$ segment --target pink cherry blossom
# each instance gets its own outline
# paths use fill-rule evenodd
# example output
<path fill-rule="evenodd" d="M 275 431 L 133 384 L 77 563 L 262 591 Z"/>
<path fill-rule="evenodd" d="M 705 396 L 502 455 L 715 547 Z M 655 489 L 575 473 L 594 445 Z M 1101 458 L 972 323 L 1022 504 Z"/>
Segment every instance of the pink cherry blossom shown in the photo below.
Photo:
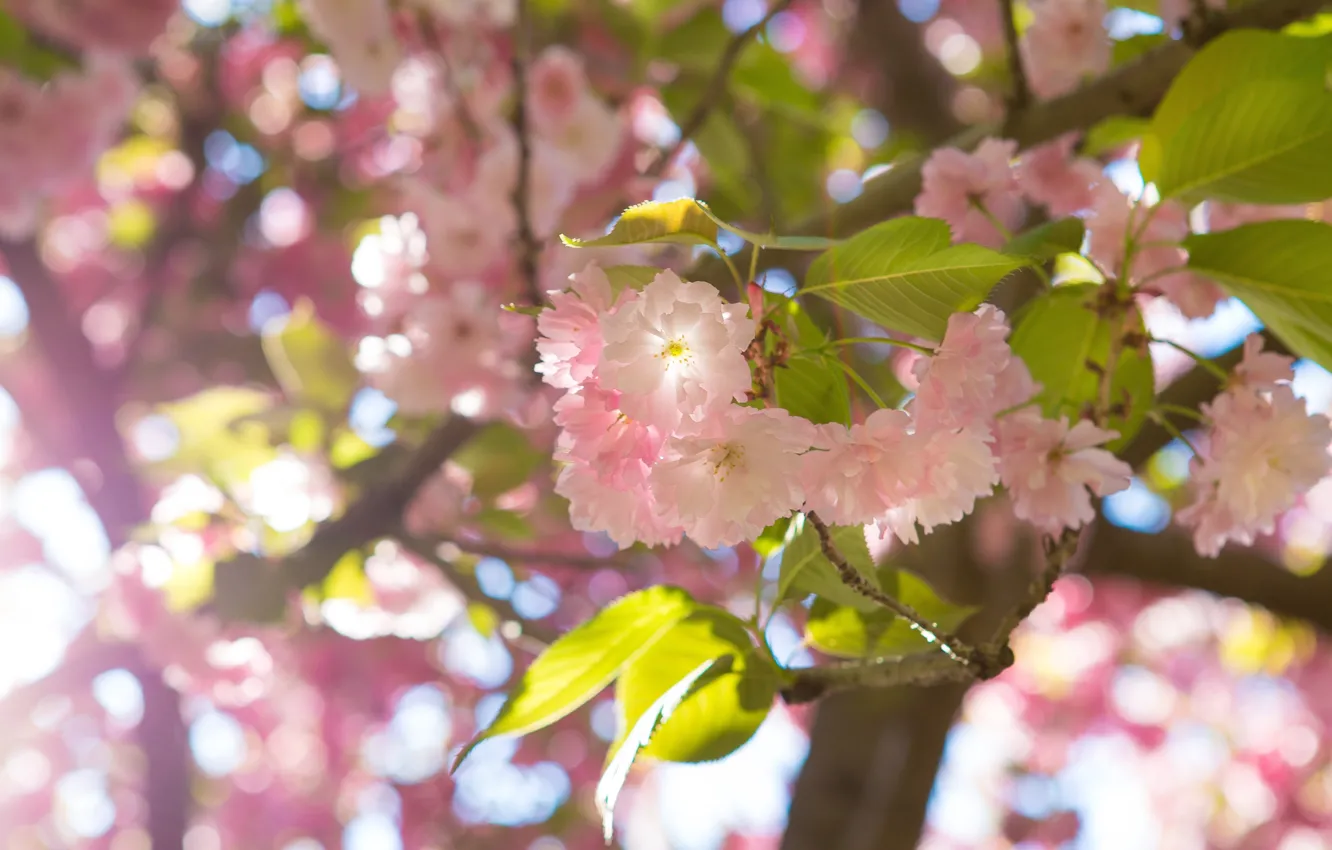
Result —
<path fill-rule="evenodd" d="M 642 291 L 640 297 L 601 319 L 605 342 L 598 368 L 602 386 L 622 392 L 621 407 L 630 416 L 671 432 L 686 419 L 698 423 L 733 400 L 744 400 L 751 385 L 750 369 L 742 353 L 754 335 L 755 322 L 747 316 L 744 304 L 726 304 L 710 284 L 683 281 L 672 271 L 662 271 Z"/>
<path fill-rule="evenodd" d="M 806 510 L 817 512 L 825 521 L 838 525 L 866 525 L 891 508 L 907 501 L 909 496 L 902 464 L 910 462 L 906 456 L 910 419 L 902 410 L 882 409 L 871 414 L 864 423 L 847 428 L 837 423 L 820 425 L 811 451 L 802 456 L 801 471 Z"/>
<path fill-rule="evenodd" d="M 546 48 L 532 64 L 528 76 L 529 93 L 527 103 L 534 127 L 541 134 L 554 135 L 563 131 L 574 117 L 581 99 L 588 96 L 588 86 L 581 60 L 573 51 L 559 45 Z"/>
<path fill-rule="evenodd" d="M 1263 337 L 1255 332 L 1246 337 L 1243 344 L 1243 353 L 1242 360 L 1235 368 L 1232 380 L 1247 389 L 1254 390 L 1272 389 L 1278 384 L 1287 383 L 1294 379 L 1293 358 L 1273 352 L 1263 351 Z"/>
<path fill-rule="evenodd" d="M 978 204 L 1011 232 L 1021 224 L 1024 212 L 1011 162 L 1016 154 L 1017 144 L 1011 141 L 987 138 L 970 154 L 955 148 L 940 148 L 933 153 L 922 169 L 922 190 L 915 200 L 915 210 L 918 215 L 943 219 L 949 224 L 954 242 L 970 241 L 997 248 L 1006 241 Z"/>
<path fill-rule="evenodd" d="M 814 425 L 781 409 L 758 409 L 734 406 L 709 416 L 699 436 L 674 438 L 665 449 L 669 459 L 656 465 L 650 479 L 652 490 L 669 523 L 681 525 L 689 537 L 705 549 L 734 545 L 757 536 L 766 526 L 800 507 L 805 498 L 800 484 L 801 454 L 809 449 L 816 439 Z"/>
<path fill-rule="evenodd" d="M 959 521 L 973 510 L 977 499 L 990 494 L 999 480 L 996 458 L 990 445 L 992 438 L 989 430 L 968 427 L 916 433 L 909 448 L 915 470 L 910 484 L 913 496 L 909 502 L 890 511 L 877 520 L 882 532 L 892 530 L 904 544 L 917 542 L 916 523 L 928 534 L 936 527 Z"/>
<path fill-rule="evenodd" d="M 1099 164 L 1092 160 L 1073 156 L 1072 149 L 1075 139 L 1074 135 L 1068 135 L 1025 152 L 1019 160 L 1016 170 L 1018 184 L 1023 194 L 1032 201 L 1046 206 L 1052 217 L 1066 216 L 1089 208 L 1092 203 L 1092 186 L 1103 179 Z"/>
<path fill-rule="evenodd" d="M 1053 97 L 1072 91 L 1087 77 L 1100 74 L 1108 68 L 1111 60 L 1111 42 L 1104 25 L 1107 10 L 1103 0 L 1040 0 L 1031 5 L 1036 19 L 1026 30 L 1021 41 L 1022 56 L 1033 91 L 1041 97 Z"/>
<path fill-rule="evenodd" d="M 1297 205 L 1274 205 L 1236 204 L 1213 201 L 1208 201 L 1205 208 L 1208 231 L 1228 230 L 1249 223 L 1305 217 L 1305 207 Z"/>
<path fill-rule="evenodd" d="M 542 361 L 535 367 L 548 385 L 564 389 L 574 388 L 589 380 L 596 370 L 604 342 L 601 329 L 602 314 L 609 312 L 612 305 L 612 290 L 605 273 L 595 262 L 569 277 L 571 287 L 568 292 L 553 291 L 548 294 L 552 307 L 541 312 L 537 319 L 539 335 L 536 346 Z"/>
<path fill-rule="evenodd" d="M 1241 385 L 1227 390 L 1202 409 L 1211 424 L 1204 453 L 1193 460 L 1192 471 L 1199 492 L 1194 502 L 1177 516 L 1181 524 L 1194 529 L 1194 543 L 1200 554 L 1215 557 L 1228 540 L 1251 544 L 1257 534 L 1271 533 L 1277 515 L 1291 506 L 1297 497 L 1314 486 L 1332 467 L 1332 459 L 1327 450 L 1332 437 L 1327 416 L 1308 414 L 1304 402 L 1296 397 L 1288 385 L 1279 385 L 1262 392 Z"/>
<path fill-rule="evenodd" d="M 1065 528 L 1078 528 L 1095 518 L 1089 491 L 1102 496 L 1128 488 L 1132 469 L 1108 451 L 1096 447 L 1118 436 L 1117 432 L 1101 429 L 1083 419 L 1070 428 L 1066 417 L 1056 420 L 1045 418 L 1035 408 L 1027 408 L 1001 418 L 997 425 L 1000 477 L 1013 501 L 1014 514 L 1050 535 L 1056 535 Z"/>
<path fill-rule="evenodd" d="M 503 258 L 517 227 L 516 213 L 507 196 L 486 191 L 448 194 L 437 191 L 418 180 L 406 181 L 402 191 L 402 199 L 405 207 L 419 216 L 427 235 L 433 261 L 442 271 L 457 275 L 475 275 L 483 272 Z"/>
<path fill-rule="evenodd" d="M 421 230 L 419 219 L 413 212 L 398 217 L 386 216 L 380 218 L 379 232 L 365 236 L 357 246 L 352 258 L 351 271 L 356 280 L 364 289 L 358 296 L 358 301 L 367 314 L 392 322 L 399 318 L 428 291 L 429 285 L 424 270 L 428 259 L 426 234 Z"/>
<path fill-rule="evenodd" d="M 328 45 L 346 81 L 354 87 L 371 94 L 387 93 L 390 89 L 394 72 L 404 57 L 404 53 L 394 33 L 389 3 L 385 0 L 302 0 L 304 16 L 314 34 Z"/>
<path fill-rule="evenodd" d="M 647 469 L 658 460 L 665 437 L 659 429 L 627 417 L 618 407 L 619 395 L 587 384 L 579 392 L 566 394 L 555 405 L 555 423 L 564 428 L 556 454 L 558 460 L 576 460 L 586 463 L 596 470 L 600 478 L 616 486 L 641 482 Z"/>
<path fill-rule="evenodd" d="M 1036 388 L 1025 365 L 1014 356 L 1007 342 L 1009 330 L 1003 312 L 990 305 L 983 305 L 973 313 L 957 313 L 950 316 L 944 338 L 933 356 L 916 361 L 913 372 L 919 384 L 911 408 L 923 429 L 958 428 L 981 424 L 1001 410 L 1029 400 L 1035 393 Z"/>
<path fill-rule="evenodd" d="M 604 481 L 587 464 L 571 463 L 561 469 L 555 487 L 557 493 L 569 500 L 570 520 L 573 527 L 580 531 L 606 533 L 622 550 L 639 541 L 647 546 L 673 545 L 681 539 L 682 529 L 664 520 L 653 494 L 647 487 L 646 476 L 637 484 L 618 487 Z"/>
<path fill-rule="evenodd" d="M 47 35 L 81 49 L 101 49 L 132 54 L 145 54 L 151 43 L 166 27 L 168 20 L 179 8 L 179 0 L 81 0 L 77 3 L 60 0 L 9 0 L 5 9 Z"/>

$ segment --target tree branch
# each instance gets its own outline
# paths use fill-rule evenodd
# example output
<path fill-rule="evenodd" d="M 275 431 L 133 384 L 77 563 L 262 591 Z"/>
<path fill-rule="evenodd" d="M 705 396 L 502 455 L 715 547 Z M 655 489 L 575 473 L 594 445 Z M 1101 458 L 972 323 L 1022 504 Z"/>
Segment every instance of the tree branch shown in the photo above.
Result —
<path fill-rule="evenodd" d="M 338 518 L 320 525 L 308 543 L 297 552 L 277 563 L 245 554 L 217 566 L 212 609 L 223 618 L 262 620 L 278 620 L 285 613 L 289 591 L 322 581 L 346 552 L 363 547 L 397 528 L 403 513 L 419 490 L 444 462 L 479 430 L 479 425 L 464 417 L 452 416 L 432 431 L 423 442 L 406 460 L 400 473 L 362 495 Z"/>
<path fill-rule="evenodd" d="M 530 55 L 530 12 L 528 0 L 517 0 L 517 14 L 511 63 L 515 89 L 514 129 L 517 139 L 519 152 L 517 181 L 515 186 L 513 201 L 517 217 L 517 242 L 519 253 L 519 270 L 527 296 L 532 305 L 539 306 L 544 302 L 537 265 L 541 245 L 532 231 L 530 215 L 531 173 L 531 141 L 529 137 L 527 106 L 527 86 Z"/>
<path fill-rule="evenodd" d="M 1207 559 L 1198 555 L 1188 535 L 1177 530 L 1170 530 L 1157 534 L 1146 534 L 1120 528 L 1101 519 L 1094 527 L 1091 546 L 1078 571 L 1090 575 L 1121 575 L 1160 585 L 1198 589 L 1261 606 L 1279 615 L 1303 619 L 1332 635 L 1332 570 L 1324 568 L 1308 576 L 1297 575 L 1276 564 L 1257 550 L 1231 546 L 1224 549 L 1216 559 Z"/>
<path fill-rule="evenodd" d="M 813 511 L 806 513 L 806 520 L 814 527 L 824 555 L 837 571 L 840 579 L 848 588 L 903 618 L 926 642 L 938 646 L 941 651 L 939 657 L 971 676 L 987 678 L 998 673 L 990 669 L 990 660 L 983 653 L 933 624 L 911 606 L 872 585 L 837 549 L 828 527 Z"/>
<path fill-rule="evenodd" d="M 1009 110 L 1023 109 L 1030 101 L 1030 91 L 1020 51 L 1020 41 L 1016 26 L 1013 0 L 1001 0 L 1001 15 L 1003 22 L 1007 61 L 1011 80 L 1011 88 L 1008 100 Z"/>
<path fill-rule="evenodd" d="M 396 538 L 404 549 L 433 564 L 443 573 L 448 581 L 470 602 L 482 604 L 496 611 L 504 621 L 520 625 L 522 633 L 547 646 L 559 638 L 559 632 L 547 625 L 524 618 L 508 601 L 489 597 L 482 590 L 475 576 L 464 572 L 448 559 L 441 555 L 438 546 L 404 533 L 397 533 Z"/>
<path fill-rule="evenodd" d="M 726 93 L 732 68 L 750 42 L 769 24 L 774 17 L 790 6 L 793 0 L 778 0 L 768 10 L 761 20 L 734 36 L 727 44 L 709 83 L 704 89 L 702 97 L 680 127 L 680 137 L 667 151 L 658 155 L 645 171 L 646 177 L 659 178 L 688 142 L 704 125 L 714 109 L 718 107 Z"/>
<path fill-rule="evenodd" d="M 1003 122 L 975 126 L 959 134 L 944 144 L 971 151 L 985 137 L 998 136 L 1016 140 L 1022 150 L 1052 140 L 1070 131 L 1085 130 L 1105 118 L 1122 114 L 1142 114 L 1152 110 L 1198 46 L 1226 31 L 1239 28 L 1274 30 L 1312 15 L 1325 6 L 1328 0 L 1255 0 L 1240 7 L 1215 14 L 1208 29 L 1197 45 L 1175 40 L 1161 46 L 1066 95 L 1046 101 L 1032 102 L 1025 108 L 1012 111 Z M 910 209 L 921 186 L 921 171 L 929 152 L 904 157 L 886 172 L 866 182 L 860 196 L 828 213 L 814 215 L 795 227 L 793 233 L 843 237 Z M 704 255 L 686 275 L 689 279 L 723 281 L 727 272 L 718 258 Z M 790 258 L 790 253 L 765 249 L 760 258 L 761 269 L 781 264 Z M 739 264 L 747 261 L 748 246 L 734 259 Z"/>

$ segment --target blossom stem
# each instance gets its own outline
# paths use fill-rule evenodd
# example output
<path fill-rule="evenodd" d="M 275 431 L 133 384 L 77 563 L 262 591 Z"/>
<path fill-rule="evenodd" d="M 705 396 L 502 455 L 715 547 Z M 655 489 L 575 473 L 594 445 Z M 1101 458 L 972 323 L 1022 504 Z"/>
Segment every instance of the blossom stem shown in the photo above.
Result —
<path fill-rule="evenodd" d="M 1013 237 L 1012 233 L 984 204 L 980 199 L 972 198 L 970 202 L 975 209 L 980 212 L 1002 237 L 1007 242 L 1011 241 Z"/>
<path fill-rule="evenodd" d="M 738 292 L 743 296 L 745 289 L 745 285 L 735 264 L 718 243 L 709 241 L 706 245 L 714 250 L 723 261 L 730 273 L 738 289 Z"/>
<path fill-rule="evenodd" d="M 1195 457 L 1202 457 L 1198 450 L 1178 427 L 1165 416 L 1161 410 L 1153 410 L 1148 412 L 1148 417 L 1157 423 L 1164 430 L 1174 438 L 1177 439 L 1185 445 Z"/>
<path fill-rule="evenodd" d="M 1148 342 L 1163 344 L 1173 348 L 1193 359 L 1198 365 L 1211 373 L 1224 383 L 1229 380 L 1230 376 L 1228 372 L 1214 361 L 1173 340 L 1151 336 Z"/>
<path fill-rule="evenodd" d="M 889 407 L 884 401 L 855 369 L 848 364 L 838 358 L 828 357 L 826 359 L 837 364 L 852 378 L 880 409 Z"/>
<path fill-rule="evenodd" d="M 943 653 L 956 664 L 971 670 L 982 679 L 997 674 L 995 660 L 933 624 L 911 606 L 897 599 L 873 585 L 837 550 L 829 528 L 814 512 L 808 512 L 805 519 L 815 528 L 824 555 L 837 571 L 840 579 L 850 589 L 900 616 L 927 642 L 938 646 Z"/>
<path fill-rule="evenodd" d="M 926 346 L 906 341 L 888 337 L 854 337 L 828 341 L 823 345 L 811 350 L 816 352 L 843 346 L 857 344 L 887 344 L 910 349 L 929 356 L 934 355 L 935 350 Z"/>
<path fill-rule="evenodd" d="M 1200 412 L 1188 407 L 1181 405 L 1158 401 L 1156 405 L 1156 409 L 1164 413 L 1172 413 L 1190 418 L 1196 421 L 1202 422 L 1206 420 Z"/>

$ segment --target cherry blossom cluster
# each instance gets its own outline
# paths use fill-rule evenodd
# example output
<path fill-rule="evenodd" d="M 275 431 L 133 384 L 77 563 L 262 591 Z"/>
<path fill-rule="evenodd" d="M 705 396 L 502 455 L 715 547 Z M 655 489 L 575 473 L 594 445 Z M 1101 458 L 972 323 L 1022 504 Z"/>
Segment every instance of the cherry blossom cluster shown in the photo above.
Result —
<path fill-rule="evenodd" d="M 360 302 L 376 333 L 362 342 L 363 363 L 373 384 L 395 399 L 407 414 L 420 415 L 448 410 L 457 396 L 467 394 L 461 412 L 486 415 L 518 403 L 525 393 L 518 361 L 533 337 L 530 318 L 498 309 L 504 295 L 523 271 L 511 246 L 517 238 L 520 212 L 514 200 L 523 157 L 518 138 L 502 108 L 513 87 L 497 47 L 479 36 L 469 63 L 445 66 L 414 57 L 396 60 L 391 82 L 395 121 L 423 145 L 419 164 L 397 183 L 395 194 L 402 215 L 381 218 L 379 232 L 362 240 L 353 259 L 353 274 L 362 285 Z M 562 47 L 548 48 L 529 67 L 525 102 L 528 115 L 526 216 L 533 233 L 544 239 L 558 230 L 576 232 L 587 225 L 570 217 L 572 211 L 598 221 L 605 200 L 583 203 L 583 191 L 614 201 L 627 170 L 627 118 L 592 91 L 577 55 Z"/>
<path fill-rule="evenodd" d="M 784 411 L 742 405 L 753 384 L 744 354 L 756 327 L 744 305 L 725 303 L 713 287 L 663 271 L 640 291 L 627 288 L 615 296 L 605 272 L 594 264 L 573 277 L 570 291 L 551 293 L 553 306 L 538 318 L 540 370 L 546 382 L 567 391 L 555 407 L 562 430 L 556 457 L 565 462 L 555 489 L 568 499 L 575 528 L 606 532 L 618 545 L 675 543 L 685 534 L 705 548 L 732 545 L 754 537 L 776 519 L 803 508 L 839 525 L 875 524 L 905 541 L 963 517 L 1000 482 L 1009 490 L 1019 515 L 1051 533 L 1092 520 L 1091 493 L 1106 494 L 1128 487 L 1130 469 L 1099 446 L 1117 435 L 1088 423 L 1046 419 L 1030 403 L 1038 390 L 1024 364 L 1009 348 L 1004 314 L 990 306 L 952 317 L 936 354 L 916 363 L 917 393 L 906 410 L 879 409 L 858 425 L 815 424 Z"/>
<path fill-rule="evenodd" d="M 138 81 L 126 59 L 108 54 L 94 54 L 85 59 L 83 68 L 62 71 L 46 84 L 0 66 L 0 232 L 16 238 L 30 234 L 35 228 L 44 203 L 85 177 L 98 155 L 114 142 L 138 92 Z"/>
<path fill-rule="evenodd" d="M 948 221 L 955 242 L 970 241 L 998 249 L 1006 240 L 1004 233 L 1016 231 L 1028 216 L 1025 200 L 1043 206 L 1051 217 L 1077 215 L 1084 219 L 1088 234 L 1087 255 L 1106 275 L 1125 279 L 1145 296 L 1163 295 L 1188 319 L 1210 316 L 1225 294 L 1217 284 L 1181 268 L 1188 255 L 1178 244 L 1190 233 L 1188 208 L 1170 201 L 1151 206 L 1133 204 L 1092 159 L 1073 155 L 1073 136 L 1066 136 L 1017 156 L 1016 142 L 985 138 L 971 154 L 951 147 L 935 151 L 922 170 L 923 187 L 915 202 L 916 213 Z M 1283 213 L 1262 212 L 1263 208 L 1221 207 L 1211 225 L 1216 229 Z M 1132 244 L 1129 265 L 1125 268 L 1126 246 Z"/>
<path fill-rule="evenodd" d="M 1201 453 L 1192 460 L 1192 476 L 1198 489 L 1195 501 L 1178 515 L 1181 524 L 1193 528 L 1195 545 L 1201 554 L 1215 557 L 1228 540 L 1252 545 L 1257 535 L 1273 533 L 1277 516 L 1293 506 L 1296 500 L 1332 471 L 1332 458 L 1328 452 L 1332 437 L 1327 416 L 1308 413 L 1304 401 L 1295 396 L 1290 385 L 1293 359 L 1262 350 L 1261 337 L 1254 335 L 1245 340 L 1244 355 L 1227 388 L 1201 409 L 1209 428 Z"/>

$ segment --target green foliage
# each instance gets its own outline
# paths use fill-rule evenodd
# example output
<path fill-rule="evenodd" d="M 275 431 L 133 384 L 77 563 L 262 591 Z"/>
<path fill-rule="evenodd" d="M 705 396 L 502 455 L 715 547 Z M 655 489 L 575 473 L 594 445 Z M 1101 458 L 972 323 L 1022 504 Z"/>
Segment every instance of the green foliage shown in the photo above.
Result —
<path fill-rule="evenodd" d="M 1288 204 L 1318 201 L 1332 195 L 1332 159 L 1327 156 L 1332 143 L 1332 92 L 1328 92 L 1320 79 L 1301 80 L 1264 80 L 1245 84 L 1205 104 L 1183 124 L 1165 148 L 1157 185 L 1163 197 L 1210 198 L 1234 202 Z"/>
<path fill-rule="evenodd" d="M 472 491 L 482 498 L 494 497 L 525 483 L 545 458 L 544 454 L 533 447 L 524 433 L 513 426 L 503 423 L 493 423 L 483 429 L 455 452 L 451 460 L 472 474 L 473 480 Z"/>
<path fill-rule="evenodd" d="M 311 405 L 329 413 L 340 413 L 345 411 L 360 381 L 360 375 L 344 342 L 316 318 L 314 305 L 309 299 L 300 299 L 284 321 L 270 323 L 264 328 L 262 336 L 263 349 L 271 369 L 288 398 L 293 401 Z"/>
<path fill-rule="evenodd" d="M 1188 267 L 1217 281 L 1228 293 L 1243 300 L 1293 352 L 1332 369 L 1332 225 L 1306 220 L 1286 220 L 1248 224 L 1228 231 L 1190 236 L 1184 244 L 1189 253 Z"/>
<path fill-rule="evenodd" d="M 974 309 L 998 281 L 1029 262 L 968 243 L 951 246 L 948 225 L 940 220 L 915 217 L 903 217 L 873 226 L 820 255 L 810 267 L 803 292 L 826 298 L 890 330 L 934 340 L 941 339 L 951 313 Z"/>
<path fill-rule="evenodd" d="M 1048 261 L 1063 253 L 1079 253 L 1085 234 L 1085 226 L 1081 219 L 1073 218 L 1064 218 L 1048 222 L 1015 236 L 1004 248 L 1004 253 L 1017 256 L 1024 256 L 1040 261 Z"/>
<path fill-rule="evenodd" d="M 78 67 L 78 61 L 73 55 L 60 52 L 32 39 L 24 24 L 0 8 L 0 67 L 13 68 L 28 78 L 40 82 L 49 80 L 60 71 Z"/>
<path fill-rule="evenodd" d="M 1111 116 L 1095 124 L 1084 136 L 1081 148 L 1082 155 L 1093 157 L 1100 156 L 1141 138 L 1149 129 L 1151 124 L 1150 120 L 1129 116 Z"/>
<path fill-rule="evenodd" d="M 814 602 L 806 626 L 806 636 L 810 643 L 823 652 L 844 657 L 872 657 L 895 656 L 924 651 L 939 651 L 928 642 L 904 619 L 880 607 L 867 611 L 861 608 L 838 605 L 821 597 Z M 902 570 L 886 569 L 879 572 L 879 583 L 885 591 L 914 609 L 945 632 L 953 632 L 979 608 L 953 604 L 941 598 L 927 582 L 911 573 Z"/>
<path fill-rule="evenodd" d="M 754 540 L 752 545 L 755 551 L 762 557 L 766 558 L 772 556 L 785 545 L 788 532 L 791 526 L 791 518 L 787 516 L 781 518 L 763 530 L 758 537 Z"/>
<path fill-rule="evenodd" d="M 601 818 L 605 840 L 609 845 L 613 832 L 613 811 L 620 792 L 638 753 L 652 738 L 659 726 L 670 718 L 696 685 L 717 667 L 728 665 L 731 655 L 704 661 L 662 694 L 639 718 L 623 741 L 615 749 L 596 787 L 595 800 Z"/>
<path fill-rule="evenodd" d="M 655 267 L 628 265 L 607 266 L 604 270 L 611 287 L 613 295 L 617 297 L 626 289 L 640 290 L 651 282 L 663 270 Z"/>
<path fill-rule="evenodd" d="M 721 228 L 739 236 L 747 242 L 761 248 L 796 251 L 823 251 L 835 246 L 838 240 L 815 236 L 762 234 L 745 230 L 730 224 L 714 214 L 709 206 L 704 201 L 696 201 L 698 207 Z"/>
<path fill-rule="evenodd" d="M 815 527 L 800 517 L 802 526 L 794 538 L 784 549 L 774 606 L 788 599 L 815 594 L 840 604 L 866 611 L 876 610 L 878 605 L 847 587 L 842 581 L 835 566 L 825 557 Z M 834 526 L 829 528 L 831 538 L 838 551 L 846 561 L 872 584 L 877 585 L 877 575 L 869 552 L 864 530 L 861 526 Z"/>
<path fill-rule="evenodd" d="M 626 209 L 607 235 L 595 239 L 583 240 L 560 235 L 563 243 L 571 247 L 598 247 L 663 242 L 716 246 L 718 231 L 717 225 L 691 198 L 665 202 L 645 202 Z"/>
<path fill-rule="evenodd" d="M 800 351 L 774 370 L 774 386 L 777 405 L 795 415 L 804 417 L 816 423 L 837 422 L 849 426 L 851 414 L 846 374 L 832 358 L 833 354 L 816 350 L 827 342 L 824 333 L 795 302 L 788 302 L 788 309 L 776 317 L 787 326 L 787 336 L 798 345 Z"/>
<path fill-rule="evenodd" d="M 1019 316 L 1011 340 L 1012 349 L 1025 361 L 1036 381 L 1042 385 L 1041 404 L 1046 416 L 1066 416 L 1073 422 L 1098 402 L 1101 385 L 1100 375 L 1107 366 L 1112 346 L 1119 348 L 1110 388 L 1108 427 L 1121 433 L 1113 448 L 1126 444 L 1141 426 L 1151 406 L 1154 392 L 1154 375 L 1141 317 L 1133 306 L 1123 305 L 1107 311 L 1098 306 L 1109 290 L 1093 284 L 1076 284 L 1058 287 L 1033 301 Z"/>
<path fill-rule="evenodd" d="M 1139 34 L 1114 42 L 1112 56 L 1112 64 L 1119 65 L 1134 60 L 1154 48 L 1169 41 L 1169 36 L 1164 33 L 1155 33 L 1153 34 Z"/>
<path fill-rule="evenodd" d="M 217 386 L 178 401 L 158 406 L 156 412 L 170 420 L 178 431 L 177 449 L 171 457 L 155 464 L 158 469 L 178 474 L 200 472 L 225 486 L 233 486 L 245 481 L 252 470 L 275 458 L 277 453 L 270 440 L 270 427 L 252 417 L 272 409 L 273 399 L 267 392 L 243 387 Z"/>
<path fill-rule="evenodd" d="M 696 604 L 685 592 L 677 588 L 657 586 L 627 595 L 561 637 L 534 660 L 509 695 L 494 722 L 461 750 L 454 764 L 454 770 L 478 743 L 488 738 L 504 734 L 524 734 L 545 727 L 571 713 L 609 685 L 623 669 L 696 609 Z"/>
<path fill-rule="evenodd" d="M 681 702 L 668 722 L 663 722 L 641 750 L 643 755 L 670 762 L 700 762 L 723 758 L 749 740 L 767 715 L 780 683 L 780 675 L 770 660 L 757 651 L 743 623 L 723 609 L 705 605 L 681 622 L 624 669 L 615 685 L 621 740 L 666 692 L 703 662 L 730 657 L 728 665 L 720 665 Z"/>
<path fill-rule="evenodd" d="M 1144 177 L 1157 183 L 1163 196 L 1203 196 L 1262 203 L 1290 203 L 1326 198 L 1332 177 L 1328 165 L 1314 162 L 1313 151 L 1326 142 L 1332 123 L 1325 78 L 1332 47 L 1329 38 L 1301 38 L 1269 32 L 1240 30 L 1226 33 L 1203 48 L 1177 76 L 1155 112 L 1138 161 Z M 1307 181 L 1289 175 L 1312 165 Z"/>

